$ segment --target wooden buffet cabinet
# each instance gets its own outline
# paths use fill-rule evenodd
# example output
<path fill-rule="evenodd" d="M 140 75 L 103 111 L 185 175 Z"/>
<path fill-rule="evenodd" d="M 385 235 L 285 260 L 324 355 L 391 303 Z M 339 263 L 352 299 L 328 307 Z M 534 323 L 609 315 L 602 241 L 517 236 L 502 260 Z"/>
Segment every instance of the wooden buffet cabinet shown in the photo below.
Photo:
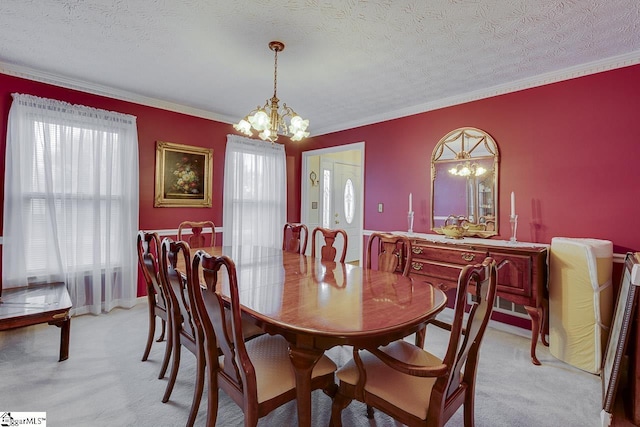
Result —
<path fill-rule="evenodd" d="M 541 365 L 536 356 L 536 345 L 540 336 L 544 345 L 548 345 L 545 334 L 548 311 L 547 273 L 548 267 L 548 245 L 480 239 L 476 238 L 450 239 L 435 234 L 401 233 L 408 236 L 412 243 L 412 260 L 410 274 L 416 279 L 425 281 L 446 291 L 456 288 L 460 272 L 466 264 L 481 263 L 487 255 L 493 257 L 498 265 L 498 296 L 513 303 L 523 305 L 532 320 L 531 357 L 533 364 Z"/>

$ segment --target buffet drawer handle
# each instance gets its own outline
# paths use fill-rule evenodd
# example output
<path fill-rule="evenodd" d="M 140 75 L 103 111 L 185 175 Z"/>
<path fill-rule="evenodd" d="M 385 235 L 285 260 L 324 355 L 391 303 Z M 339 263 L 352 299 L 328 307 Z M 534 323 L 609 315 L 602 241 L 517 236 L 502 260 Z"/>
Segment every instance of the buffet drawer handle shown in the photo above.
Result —
<path fill-rule="evenodd" d="M 412 252 L 415 254 L 421 254 L 423 253 L 423 249 L 420 247 L 412 247 Z"/>
<path fill-rule="evenodd" d="M 411 265 L 413 269 L 418 271 L 422 270 L 423 266 L 423 264 L 418 262 L 411 262 L 413 263 Z"/>
<path fill-rule="evenodd" d="M 462 253 L 461 255 L 462 259 L 468 262 L 474 260 L 475 256 L 474 254 L 468 253 Z"/>

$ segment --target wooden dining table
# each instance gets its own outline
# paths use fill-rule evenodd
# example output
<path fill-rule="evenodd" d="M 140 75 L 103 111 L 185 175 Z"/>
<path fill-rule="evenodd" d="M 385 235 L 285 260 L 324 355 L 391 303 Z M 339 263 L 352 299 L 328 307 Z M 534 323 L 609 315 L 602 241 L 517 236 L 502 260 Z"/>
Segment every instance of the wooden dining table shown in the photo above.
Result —
<path fill-rule="evenodd" d="M 311 371 L 325 351 L 335 346 L 377 347 L 405 337 L 417 331 L 423 324 L 437 315 L 446 305 L 447 298 L 444 292 L 424 282 L 416 282 L 399 274 L 367 269 L 346 263 L 322 261 L 311 257 L 277 249 L 253 246 L 203 248 L 209 255 L 228 255 L 236 264 L 240 299 L 244 316 L 268 333 L 282 335 L 288 342 L 290 359 L 295 372 L 298 419 L 298 426 L 311 426 Z M 222 295 L 229 294 L 222 280 Z"/>

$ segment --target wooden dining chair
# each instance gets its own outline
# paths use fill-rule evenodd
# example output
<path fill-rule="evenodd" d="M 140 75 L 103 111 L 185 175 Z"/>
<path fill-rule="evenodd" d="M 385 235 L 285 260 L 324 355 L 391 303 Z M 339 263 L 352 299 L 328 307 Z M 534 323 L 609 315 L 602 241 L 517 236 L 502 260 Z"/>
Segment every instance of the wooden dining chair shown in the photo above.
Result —
<path fill-rule="evenodd" d="M 308 228 L 305 224 L 293 223 L 285 223 L 283 230 L 283 245 L 282 249 L 285 251 L 294 252 L 302 254 L 306 254 L 306 251 L 309 234 Z"/>
<path fill-rule="evenodd" d="M 480 224 L 484 224 L 485 230 L 486 231 L 495 231 L 496 227 L 496 220 L 495 216 L 491 215 L 488 215 L 484 216 L 480 216 L 478 221 Z"/>
<path fill-rule="evenodd" d="M 389 233 L 375 232 L 370 235 L 365 256 L 365 267 L 369 269 L 372 267 L 373 250 L 375 244 L 377 256 L 377 269 L 381 271 L 392 272 L 396 272 L 400 266 L 402 276 L 408 276 L 411 268 L 412 254 L 412 247 L 411 240 L 407 237 L 403 235 Z"/>
<path fill-rule="evenodd" d="M 212 221 L 185 221 L 180 223 L 178 229 L 177 240 L 185 241 L 189 244 L 190 248 L 198 248 L 211 247 L 215 246 L 216 241 L 215 226 Z M 209 234 L 206 229 L 212 229 Z"/>
<path fill-rule="evenodd" d="M 172 366 L 168 383 L 161 402 L 166 403 L 170 397 L 176 381 L 181 359 L 181 350 L 183 346 L 196 356 L 196 373 L 194 393 L 190 411 L 186 426 L 193 426 L 196 418 L 203 390 L 205 376 L 205 359 L 202 347 L 197 345 L 197 340 L 202 341 L 202 329 L 197 326 L 191 299 L 188 293 L 188 285 L 197 286 L 198 280 L 192 276 L 190 265 L 191 258 L 189 244 L 183 241 L 174 241 L 168 237 L 162 240 L 161 260 L 160 265 L 170 302 L 170 323 L 172 327 L 170 333 L 173 343 Z M 177 269 L 179 264 L 185 266 L 184 271 Z"/>
<path fill-rule="evenodd" d="M 161 323 L 161 332 L 156 342 L 162 342 L 165 338 L 165 330 L 167 333 L 167 340 L 165 348 L 165 353 L 160 372 L 159 378 L 163 378 L 166 372 L 170 359 L 172 348 L 172 341 L 170 338 L 170 331 L 169 302 L 164 283 L 161 277 L 160 269 L 158 261 L 160 254 L 160 248 L 161 244 L 158 234 L 151 232 L 139 231 L 137 238 L 137 248 L 139 264 L 146 284 L 146 289 L 148 301 L 149 325 L 147 340 L 144 352 L 142 358 L 142 362 L 147 360 L 154 340 L 156 327 L 156 318 L 159 318 Z"/>
<path fill-rule="evenodd" d="M 243 335 L 243 325 L 235 264 L 228 256 L 213 257 L 203 251 L 198 251 L 194 257 L 192 267 L 192 276 L 204 278 L 206 288 L 192 284 L 191 292 L 198 317 L 204 332 L 204 342 L 199 341 L 199 346 L 204 348 L 208 385 L 207 426 L 215 427 L 218 409 L 218 389 L 222 389 L 244 412 L 245 426 L 257 426 L 258 419 L 280 406 L 296 398 L 295 377 L 289 354 L 288 343 L 282 336 L 265 334 L 246 342 Z M 323 389 L 331 398 L 335 393 L 334 373 L 336 368 L 335 363 L 323 355 L 313 368 L 311 390 Z M 228 284 L 231 315 L 227 316 L 225 308 L 227 302 L 220 292 L 218 280 L 223 274 L 225 288 Z M 221 357 L 216 349 L 220 349 Z"/>
<path fill-rule="evenodd" d="M 367 247 L 365 255 L 365 267 L 371 270 L 374 253 L 377 253 L 377 270 L 394 273 L 400 270 L 403 276 L 408 277 L 411 269 L 412 255 L 412 245 L 411 241 L 407 236 L 396 234 L 380 232 L 375 232 L 370 235 L 367 243 Z M 421 328 L 416 332 L 415 339 L 416 346 L 423 348 L 426 334 L 426 326 Z"/>
<path fill-rule="evenodd" d="M 346 232 L 341 229 L 329 229 L 320 227 L 316 227 L 313 231 L 311 240 L 312 246 L 312 257 L 316 258 L 316 248 L 318 245 L 317 239 L 321 235 L 324 239 L 324 244 L 320 250 L 320 258 L 324 261 L 335 261 L 337 250 L 334 246 L 335 240 L 339 234 L 343 236 L 343 245 L 340 262 L 344 262 L 346 257 L 348 238 Z"/>
<path fill-rule="evenodd" d="M 354 398 L 389 415 L 399 422 L 409 426 L 443 426 L 460 406 L 464 406 L 464 425 L 470 427 L 474 425 L 474 398 L 480 346 L 493 308 L 497 284 L 496 262 L 491 258 L 486 258 L 482 264 L 464 267 L 459 278 L 454 310 L 454 317 L 446 353 L 442 359 L 401 339 L 381 348 L 354 349 L 353 358 L 337 371 L 339 387 L 333 403 L 330 426 L 341 427 L 341 412 Z M 465 319 L 466 294 L 471 294 L 471 303 Z"/>

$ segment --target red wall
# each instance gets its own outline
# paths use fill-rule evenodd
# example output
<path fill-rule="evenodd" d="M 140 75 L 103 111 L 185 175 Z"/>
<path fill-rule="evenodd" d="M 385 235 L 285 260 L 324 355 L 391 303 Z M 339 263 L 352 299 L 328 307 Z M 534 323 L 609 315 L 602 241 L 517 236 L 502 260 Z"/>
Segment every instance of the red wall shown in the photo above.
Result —
<path fill-rule="evenodd" d="M 636 65 L 411 116 L 313 138 L 313 149 L 361 141 L 365 141 L 365 230 L 406 230 L 406 213 L 408 209 L 408 194 L 412 191 L 415 216 L 414 231 L 425 232 L 429 231 L 430 175 L 429 164 L 433 149 L 441 137 L 456 128 L 467 126 L 480 128 L 494 137 L 500 150 L 499 191 L 499 215 L 501 238 L 509 239 L 510 191 L 516 193 L 516 212 L 519 216 L 518 241 L 549 243 L 553 236 L 602 238 L 612 240 L 617 253 L 640 249 L 640 135 L 635 127 L 640 119 L 640 65 Z M 378 213 L 376 205 L 384 202 L 384 213 Z"/>
<path fill-rule="evenodd" d="M 640 138 L 635 126 L 640 116 L 640 65 L 637 65 L 539 87 L 309 139 L 300 143 L 292 143 L 284 138 L 287 155 L 288 195 L 288 221 L 298 221 L 300 217 L 300 153 L 307 150 L 356 142 L 365 141 L 365 230 L 405 229 L 409 192 L 413 192 L 413 204 L 416 215 L 414 230 L 421 233 L 429 230 L 430 158 L 434 147 L 440 138 L 453 129 L 464 126 L 479 127 L 493 136 L 500 150 L 500 189 L 499 193 L 501 238 L 508 238 L 509 193 L 515 191 L 519 219 L 518 240 L 549 243 L 553 236 L 586 237 L 611 239 L 617 253 L 640 250 L 640 204 L 638 200 L 640 177 Z M 140 164 L 140 229 L 175 229 L 183 219 L 201 220 L 210 219 L 218 226 L 222 225 L 222 193 L 224 154 L 227 134 L 233 132 L 231 125 L 0 74 L 0 171 L 4 171 L 7 118 L 13 92 L 24 93 L 130 114 L 137 116 Z M 159 140 L 213 148 L 213 208 L 154 208 L 155 142 Z M 4 176 L 0 173 L 0 203 L 3 199 Z M 377 213 L 378 202 L 384 203 L 384 213 Z"/>

